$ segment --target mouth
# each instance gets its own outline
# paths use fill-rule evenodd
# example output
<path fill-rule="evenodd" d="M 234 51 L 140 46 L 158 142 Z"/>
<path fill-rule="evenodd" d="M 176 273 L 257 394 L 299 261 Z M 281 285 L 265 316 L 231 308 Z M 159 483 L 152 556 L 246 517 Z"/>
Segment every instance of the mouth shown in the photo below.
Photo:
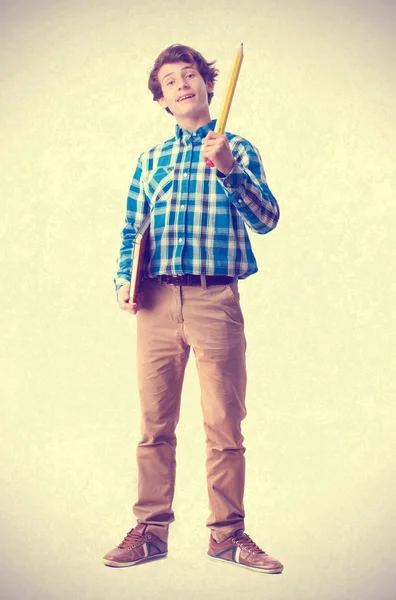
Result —
<path fill-rule="evenodd" d="M 177 100 L 177 102 L 181 102 L 185 100 L 191 99 L 192 98 L 196 96 L 193 94 L 187 94 L 189 95 L 185 95 L 181 97 Z"/>

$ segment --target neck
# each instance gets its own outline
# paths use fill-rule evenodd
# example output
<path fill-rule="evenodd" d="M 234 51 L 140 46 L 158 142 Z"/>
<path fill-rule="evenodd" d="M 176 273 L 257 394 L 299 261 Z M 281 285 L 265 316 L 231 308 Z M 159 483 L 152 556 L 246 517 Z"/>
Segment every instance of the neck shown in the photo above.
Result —
<path fill-rule="evenodd" d="M 211 121 L 209 110 L 207 110 L 204 114 L 195 116 L 190 116 L 192 117 L 187 116 L 183 118 L 177 118 L 177 123 L 179 127 L 187 130 L 191 132 L 195 131 L 195 130 L 204 125 L 205 125 Z"/>

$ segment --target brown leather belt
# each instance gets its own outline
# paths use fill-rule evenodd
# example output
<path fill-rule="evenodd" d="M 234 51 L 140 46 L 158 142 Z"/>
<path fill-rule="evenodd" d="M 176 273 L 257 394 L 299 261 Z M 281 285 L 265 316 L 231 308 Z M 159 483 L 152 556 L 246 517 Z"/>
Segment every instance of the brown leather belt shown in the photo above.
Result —
<path fill-rule="evenodd" d="M 160 275 L 156 279 L 162 282 L 174 285 L 185 286 L 201 286 L 201 276 L 199 275 L 188 274 L 180 276 Z M 216 276 L 206 275 L 205 277 L 207 286 L 218 285 L 224 285 L 231 284 L 235 278 L 228 276 Z"/>

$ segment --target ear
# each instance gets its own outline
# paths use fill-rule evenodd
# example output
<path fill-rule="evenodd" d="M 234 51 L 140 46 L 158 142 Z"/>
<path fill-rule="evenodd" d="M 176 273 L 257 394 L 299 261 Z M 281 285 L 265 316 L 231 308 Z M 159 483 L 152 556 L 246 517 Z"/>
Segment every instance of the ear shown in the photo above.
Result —
<path fill-rule="evenodd" d="M 209 92 L 213 92 L 215 84 L 215 82 L 213 81 L 209 82 L 206 83 L 207 91 Z"/>
<path fill-rule="evenodd" d="M 168 105 L 164 97 L 162 97 L 157 100 L 158 103 L 162 109 L 166 109 Z"/>

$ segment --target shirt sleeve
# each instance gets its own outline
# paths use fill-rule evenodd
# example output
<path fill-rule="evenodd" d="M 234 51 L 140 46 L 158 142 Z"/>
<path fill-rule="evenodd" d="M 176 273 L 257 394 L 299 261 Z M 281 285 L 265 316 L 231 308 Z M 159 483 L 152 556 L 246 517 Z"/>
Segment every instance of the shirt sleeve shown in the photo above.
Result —
<path fill-rule="evenodd" d="M 149 205 L 145 195 L 142 174 L 142 154 L 138 160 L 137 164 L 130 187 L 127 199 L 126 210 L 125 224 L 121 232 L 121 245 L 119 255 L 117 262 L 117 272 L 114 281 L 116 290 L 123 285 L 130 283 L 132 266 L 132 247 L 137 233 L 143 222 L 145 217 L 149 212 Z"/>
<path fill-rule="evenodd" d="M 270 232 L 276 227 L 280 216 L 278 203 L 267 185 L 264 169 L 259 151 L 245 139 L 244 142 L 238 142 L 232 152 L 236 160 L 233 168 L 227 176 L 218 176 L 230 201 L 236 208 L 247 225 L 256 233 L 263 234 Z"/>

